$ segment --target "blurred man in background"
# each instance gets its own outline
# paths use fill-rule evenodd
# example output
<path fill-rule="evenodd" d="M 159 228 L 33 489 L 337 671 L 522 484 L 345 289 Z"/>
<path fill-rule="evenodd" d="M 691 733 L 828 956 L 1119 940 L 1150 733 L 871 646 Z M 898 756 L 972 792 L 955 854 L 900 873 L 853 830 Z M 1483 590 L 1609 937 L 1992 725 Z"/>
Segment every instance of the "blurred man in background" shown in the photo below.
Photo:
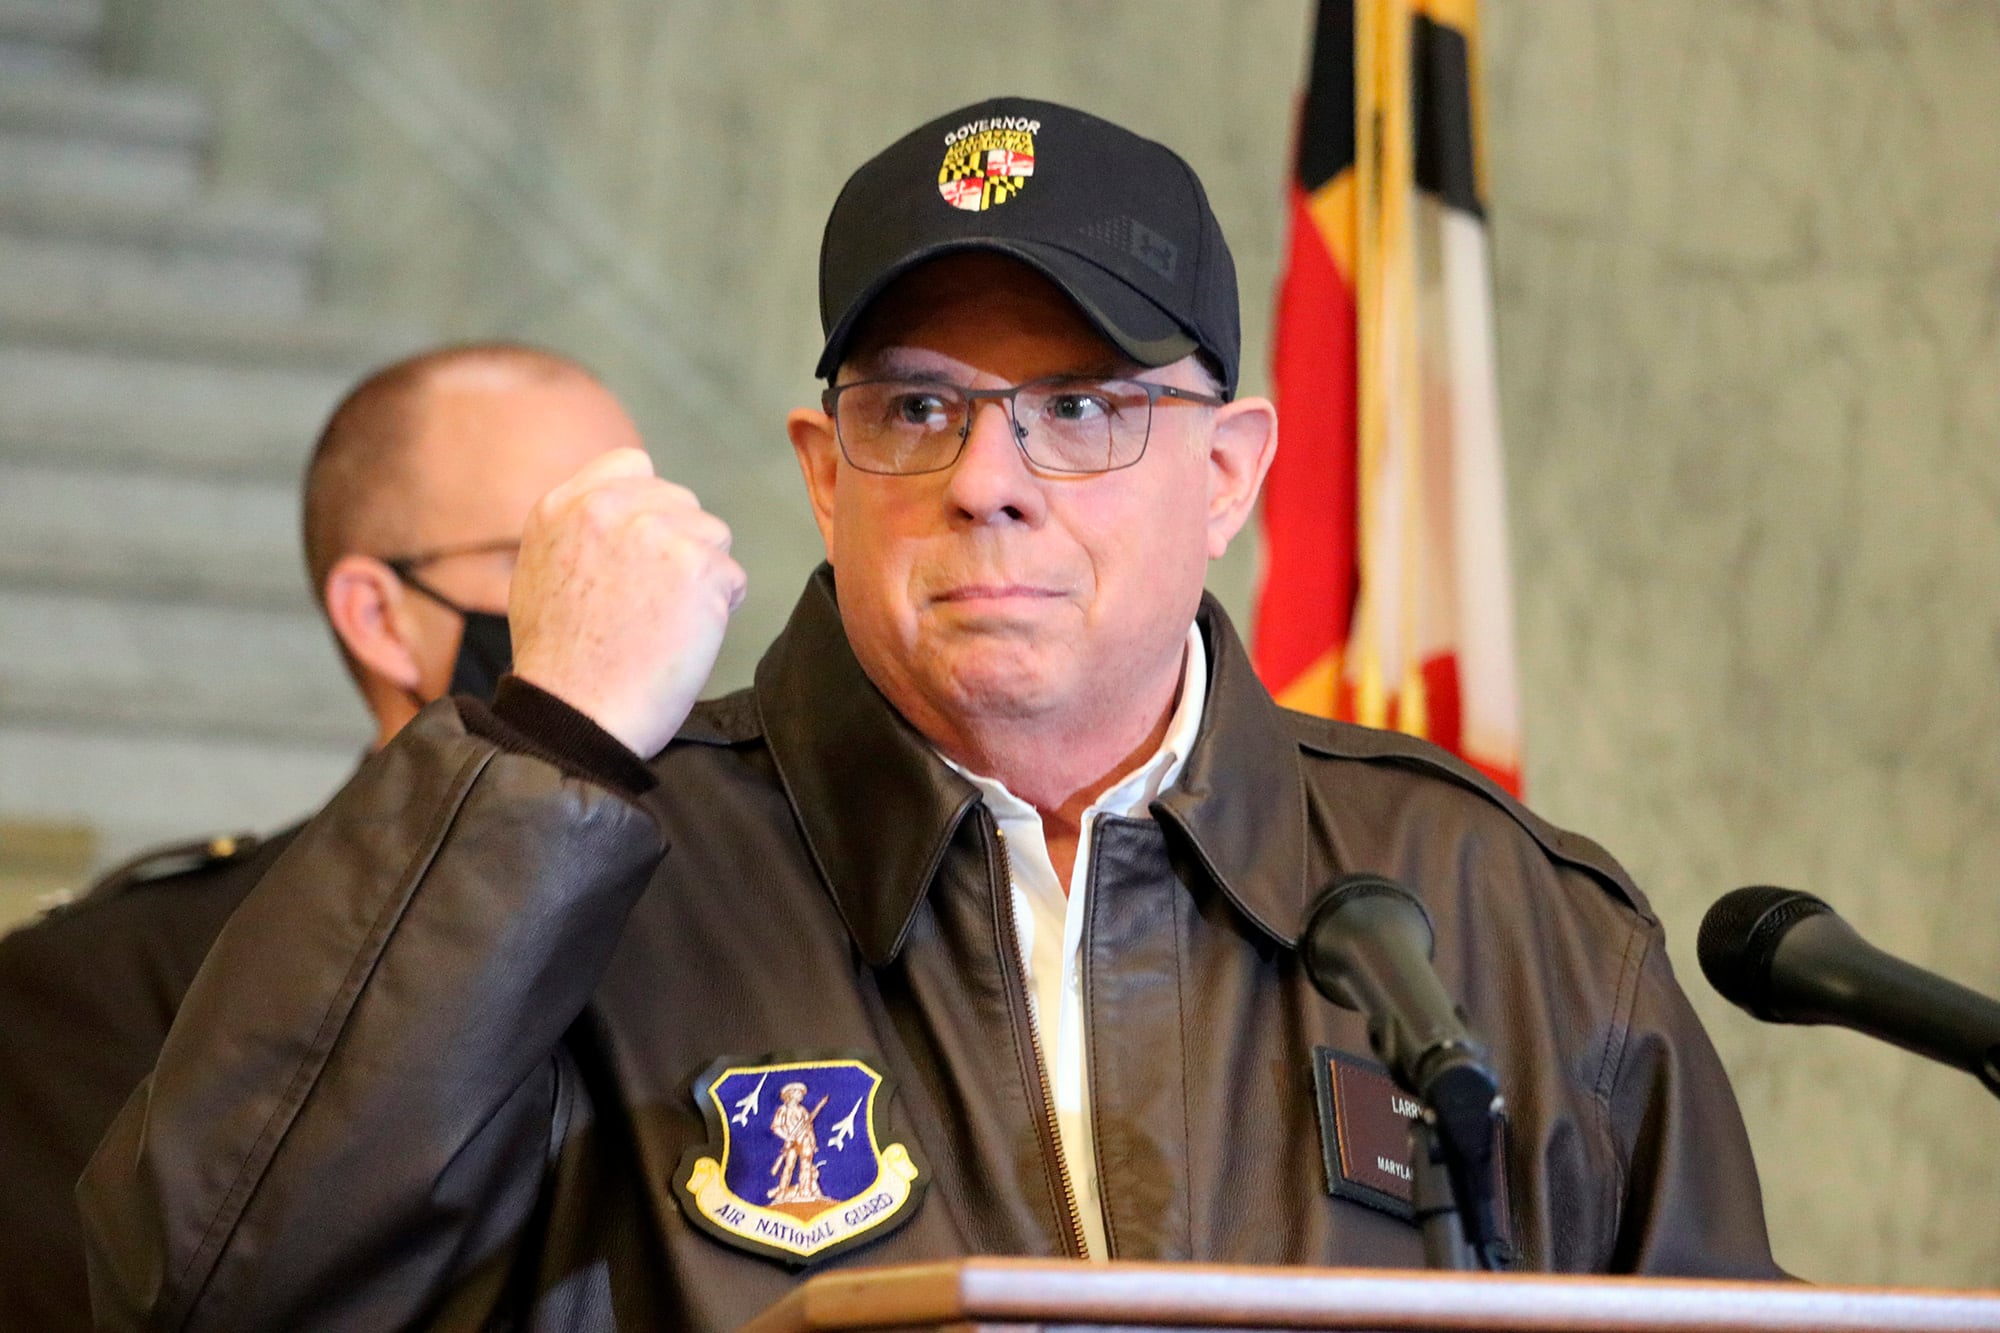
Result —
<path fill-rule="evenodd" d="M 489 698 L 512 661 L 505 610 L 520 534 L 530 508 L 542 495 L 602 452 L 641 445 L 637 429 L 610 392 L 574 363 L 536 349 L 506 343 L 437 349 L 390 365 L 364 378 L 332 413 L 306 469 L 303 502 L 304 555 L 314 594 L 376 728 L 371 749 L 386 744 L 425 703 L 451 692 Z M 187 987 L 230 914 L 292 840 L 296 826 L 268 838 L 238 835 L 154 850 L 110 873 L 76 903 L 0 940 L 0 1239 L 0 1329 L 89 1328 L 88 1292 L 72 1189 L 105 1127 L 154 1062 Z"/>

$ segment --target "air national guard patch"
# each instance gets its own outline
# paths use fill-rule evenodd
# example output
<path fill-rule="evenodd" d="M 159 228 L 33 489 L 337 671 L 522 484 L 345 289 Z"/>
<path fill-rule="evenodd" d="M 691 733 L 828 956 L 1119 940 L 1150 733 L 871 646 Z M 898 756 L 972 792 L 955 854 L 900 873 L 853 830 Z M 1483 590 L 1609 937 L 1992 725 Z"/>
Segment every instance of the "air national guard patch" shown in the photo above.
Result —
<path fill-rule="evenodd" d="M 675 1191 L 689 1220 L 728 1244 L 801 1268 L 884 1234 L 912 1216 L 927 1180 L 910 1150 L 902 1143 L 882 1143 L 877 1113 L 889 1104 L 889 1082 L 861 1059 L 843 1055 L 817 1057 L 772 1055 L 753 1060 L 724 1057 L 698 1078 L 693 1092 L 709 1125 L 709 1144 L 689 1150 L 674 1178 Z"/>

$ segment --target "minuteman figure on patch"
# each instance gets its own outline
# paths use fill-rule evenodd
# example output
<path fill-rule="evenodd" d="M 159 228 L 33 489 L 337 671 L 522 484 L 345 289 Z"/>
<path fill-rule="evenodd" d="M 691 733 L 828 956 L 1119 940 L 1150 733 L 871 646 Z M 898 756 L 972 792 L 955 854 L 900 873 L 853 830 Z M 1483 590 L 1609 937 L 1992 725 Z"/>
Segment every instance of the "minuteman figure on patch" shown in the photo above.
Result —
<path fill-rule="evenodd" d="M 780 1090 L 781 1104 L 771 1120 L 771 1130 L 785 1145 L 771 1167 L 771 1174 L 779 1177 L 778 1183 L 766 1196 L 774 1203 L 808 1203 L 826 1199 L 819 1187 L 816 1162 L 817 1142 L 813 1125 L 828 1099 L 823 1096 L 810 1113 L 802 1105 L 808 1089 L 802 1082 L 790 1082 Z"/>

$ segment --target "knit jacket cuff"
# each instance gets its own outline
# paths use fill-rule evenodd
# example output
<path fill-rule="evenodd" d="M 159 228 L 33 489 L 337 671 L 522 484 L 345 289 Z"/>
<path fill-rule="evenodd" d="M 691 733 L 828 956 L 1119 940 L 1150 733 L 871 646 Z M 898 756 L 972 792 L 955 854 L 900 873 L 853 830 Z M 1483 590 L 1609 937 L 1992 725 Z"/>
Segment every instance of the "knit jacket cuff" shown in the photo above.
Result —
<path fill-rule="evenodd" d="M 570 776 L 595 782 L 636 801 L 658 784 L 643 759 L 577 709 L 551 693 L 511 674 L 502 677 L 491 706 L 467 695 L 453 698 L 466 729 L 510 751 L 544 759 Z"/>

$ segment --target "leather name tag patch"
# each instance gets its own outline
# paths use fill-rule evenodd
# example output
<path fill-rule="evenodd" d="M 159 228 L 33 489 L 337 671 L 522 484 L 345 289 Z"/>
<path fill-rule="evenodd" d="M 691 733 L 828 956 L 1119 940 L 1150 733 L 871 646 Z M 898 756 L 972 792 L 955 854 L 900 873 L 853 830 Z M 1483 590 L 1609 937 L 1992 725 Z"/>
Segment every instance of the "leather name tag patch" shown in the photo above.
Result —
<path fill-rule="evenodd" d="M 1418 1103 L 1398 1088 L 1383 1066 L 1327 1047 L 1314 1047 L 1314 1071 L 1325 1171 L 1330 1194 L 1388 1212 L 1405 1220 L 1414 1220 L 1413 1191 L 1409 1140 L 1410 1122 L 1421 1113 Z"/>
<path fill-rule="evenodd" d="M 1314 1071 L 1324 1164 L 1329 1193 L 1382 1211 L 1407 1221 L 1415 1221 L 1410 1135 L 1411 1122 L 1422 1114 L 1418 1102 L 1398 1087 L 1382 1064 L 1330 1048 L 1314 1047 Z M 1505 1121 L 1497 1127 L 1497 1194 L 1501 1204 L 1498 1219 L 1503 1236 L 1510 1231 L 1506 1205 Z"/>

